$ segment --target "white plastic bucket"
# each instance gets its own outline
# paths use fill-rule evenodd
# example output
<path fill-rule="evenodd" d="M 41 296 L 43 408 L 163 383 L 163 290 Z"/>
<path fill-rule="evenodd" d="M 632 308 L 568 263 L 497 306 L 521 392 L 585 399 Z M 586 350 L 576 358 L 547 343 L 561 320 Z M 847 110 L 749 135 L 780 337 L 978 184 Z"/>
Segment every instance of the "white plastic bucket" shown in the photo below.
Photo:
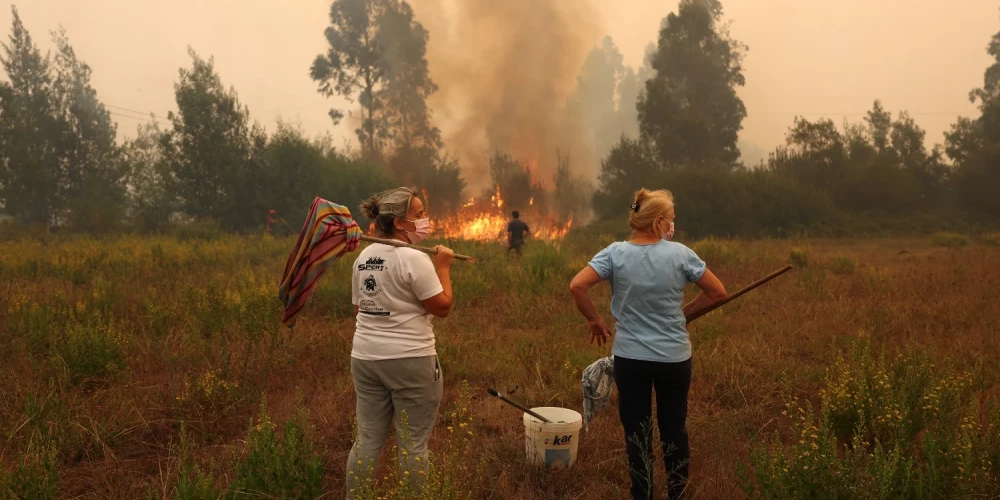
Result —
<path fill-rule="evenodd" d="M 577 412 L 569 409 L 556 407 L 540 407 L 531 409 L 554 423 L 545 423 L 525 413 L 523 417 L 525 428 L 525 442 L 527 459 L 531 464 L 554 468 L 567 468 L 572 467 L 577 458 L 579 436 L 582 425 L 582 416 Z"/>

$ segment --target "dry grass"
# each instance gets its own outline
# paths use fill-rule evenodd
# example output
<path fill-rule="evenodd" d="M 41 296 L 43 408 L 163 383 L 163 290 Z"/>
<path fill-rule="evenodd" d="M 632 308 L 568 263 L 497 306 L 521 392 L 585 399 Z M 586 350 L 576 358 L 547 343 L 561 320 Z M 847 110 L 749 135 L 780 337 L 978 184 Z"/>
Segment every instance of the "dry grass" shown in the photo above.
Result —
<path fill-rule="evenodd" d="M 127 238 L 109 240 L 69 239 L 47 244 L 29 241 L 0 243 L 0 402 L 0 481 L 25 464 L 34 465 L 39 483 L 47 477 L 44 446 L 53 448 L 59 498 L 123 498 L 176 496 L 182 456 L 221 490 L 252 454 L 247 444 L 263 397 L 277 428 L 305 413 L 310 445 L 321 460 L 325 497 L 340 497 L 352 432 L 353 391 L 348 368 L 353 325 L 349 316 L 349 258 L 332 267 L 294 332 L 278 325 L 277 280 L 292 241 L 255 238 L 224 238 L 207 241 Z M 692 325 L 694 375 L 689 412 L 693 498 L 742 498 L 737 469 L 774 431 L 787 436 L 795 424 L 783 416 L 788 388 L 801 400 L 818 401 L 826 370 L 855 339 L 866 338 L 877 353 L 894 353 L 913 343 L 939 361 L 950 358 L 963 365 L 983 364 L 978 387 L 983 397 L 1000 393 L 1000 318 L 994 297 L 1000 283 L 1000 253 L 990 245 L 941 246 L 933 240 L 711 242 L 702 246 L 716 250 L 712 267 L 731 291 L 793 260 L 833 264 L 799 268 Z M 527 404 L 581 408 L 580 370 L 611 349 L 588 346 L 586 330 L 566 291 L 568 280 L 604 242 L 580 239 L 556 248 L 529 245 L 519 266 L 507 262 L 501 249 L 456 243 L 456 248 L 484 257 L 478 265 L 455 262 L 455 290 L 459 303 L 451 317 L 435 322 L 446 387 L 445 409 L 456 401 L 463 379 L 470 386 L 473 438 L 469 452 L 484 474 L 466 489 L 476 498 L 622 498 L 628 487 L 622 432 L 613 404 L 601 413 L 581 439 L 579 461 L 572 470 L 544 472 L 525 464 L 520 413 L 485 395 L 485 387 L 494 387 Z M 447 447 L 444 415 L 430 447 L 439 454 Z M 602 311 L 609 311 L 605 285 L 593 293 Z"/>

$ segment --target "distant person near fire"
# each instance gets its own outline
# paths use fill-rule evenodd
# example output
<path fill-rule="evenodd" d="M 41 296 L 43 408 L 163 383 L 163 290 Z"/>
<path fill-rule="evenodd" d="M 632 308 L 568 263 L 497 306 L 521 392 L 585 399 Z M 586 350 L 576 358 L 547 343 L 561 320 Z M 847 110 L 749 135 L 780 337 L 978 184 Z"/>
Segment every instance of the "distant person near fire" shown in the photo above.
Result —
<path fill-rule="evenodd" d="M 266 222 L 265 232 L 270 235 L 273 231 L 273 227 L 277 221 L 276 214 L 276 210 L 272 209 L 268 211 L 268 216 Z"/>
<path fill-rule="evenodd" d="M 519 219 L 520 214 L 516 210 L 511 213 L 513 219 L 508 225 L 507 229 L 508 237 L 508 253 L 511 249 L 515 250 L 517 255 L 521 255 L 523 246 L 525 241 L 525 236 L 530 236 L 530 230 L 527 224 Z"/>
<path fill-rule="evenodd" d="M 270 209 L 266 220 L 265 233 L 269 235 L 272 235 L 274 231 L 274 227 L 279 221 L 287 225 L 287 222 L 282 218 L 277 217 L 276 210 Z"/>

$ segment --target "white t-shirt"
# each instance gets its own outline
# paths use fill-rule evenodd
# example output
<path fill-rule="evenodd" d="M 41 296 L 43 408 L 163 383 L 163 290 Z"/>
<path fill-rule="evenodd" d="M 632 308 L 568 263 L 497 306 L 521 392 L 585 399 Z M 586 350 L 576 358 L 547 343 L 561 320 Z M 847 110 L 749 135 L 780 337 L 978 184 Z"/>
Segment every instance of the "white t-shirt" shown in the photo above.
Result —
<path fill-rule="evenodd" d="M 432 315 L 427 312 L 421 302 L 442 292 L 443 288 L 429 256 L 417 250 L 380 244 L 372 244 L 363 250 L 354 263 L 352 285 L 352 302 L 359 308 L 353 342 L 352 357 L 363 360 L 379 360 L 431 356 L 436 354 L 435 339 L 431 323 Z"/>

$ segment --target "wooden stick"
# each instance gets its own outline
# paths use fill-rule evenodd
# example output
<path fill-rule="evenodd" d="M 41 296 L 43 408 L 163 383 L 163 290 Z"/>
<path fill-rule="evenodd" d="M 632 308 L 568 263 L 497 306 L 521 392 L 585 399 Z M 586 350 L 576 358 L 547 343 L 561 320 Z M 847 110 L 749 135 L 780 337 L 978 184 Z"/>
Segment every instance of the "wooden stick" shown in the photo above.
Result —
<path fill-rule="evenodd" d="M 689 323 L 693 321 L 734 300 L 744 294 L 762 285 L 767 282 L 792 269 L 792 265 L 786 265 L 786 266 L 762 278 L 731 295 L 721 302 L 699 312 L 685 319 Z"/>
<path fill-rule="evenodd" d="M 550 420 L 514 401 L 499 393 L 495 390 L 488 387 L 487 391 L 490 395 L 496 397 L 502 401 L 520 410 L 545 423 L 552 423 Z"/>
<path fill-rule="evenodd" d="M 430 248 L 411 244 L 400 240 L 379 238 L 366 235 L 362 235 L 360 239 L 364 241 L 389 245 L 399 247 L 411 248 L 431 255 L 436 255 L 438 251 L 434 248 Z M 454 258 L 456 259 L 469 262 L 475 262 L 478 260 L 474 257 L 455 253 Z"/>

